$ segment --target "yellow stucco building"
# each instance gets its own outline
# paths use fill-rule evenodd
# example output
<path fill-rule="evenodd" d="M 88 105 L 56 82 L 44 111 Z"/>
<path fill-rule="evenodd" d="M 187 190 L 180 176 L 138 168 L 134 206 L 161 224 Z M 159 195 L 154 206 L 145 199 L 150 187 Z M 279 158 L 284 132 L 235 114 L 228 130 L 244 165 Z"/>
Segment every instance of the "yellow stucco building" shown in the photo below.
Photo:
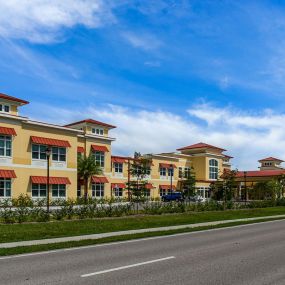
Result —
<path fill-rule="evenodd" d="M 92 119 L 88 119 L 62 126 L 31 120 L 27 117 L 19 116 L 19 107 L 30 103 L 24 100 L 0 93 L 0 198 L 16 197 L 22 193 L 27 194 L 33 198 L 45 198 L 47 191 L 47 160 L 46 151 L 48 147 L 51 151 L 50 165 L 50 187 L 49 191 L 51 199 L 64 198 L 75 198 L 83 195 L 83 187 L 77 176 L 77 157 L 82 154 L 86 155 L 93 154 L 97 163 L 102 167 L 103 175 L 92 177 L 88 183 L 88 196 L 93 197 L 127 197 L 126 185 L 128 178 L 129 157 L 125 157 L 112 155 L 112 142 L 116 140 L 108 135 L 115 126 Z M 181 189 L 182 173 L 192 167 L 197 179 L 196 185 L 198 193 L 206 198 L 209 185 L 218 178 L 225 169 L 230 169 L 230 156 L 224 154 L 224 149 L 203 143 L 200 143 L 181 148 L 175 152 L 145 155 L 152 159 L 152 163 L 148 178 L 148 196 L 154 198 L 161 196 L 169 191 L 172 183 L 173 189 Z M 173 174 L 171 180 L 171 171 L 173 167 Z"/>

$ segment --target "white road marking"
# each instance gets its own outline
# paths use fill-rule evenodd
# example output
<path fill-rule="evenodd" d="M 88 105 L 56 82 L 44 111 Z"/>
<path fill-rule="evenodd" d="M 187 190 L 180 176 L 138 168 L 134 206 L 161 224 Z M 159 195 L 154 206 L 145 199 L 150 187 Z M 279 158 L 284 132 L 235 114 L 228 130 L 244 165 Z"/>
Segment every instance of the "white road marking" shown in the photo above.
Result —
<path fill-rule="evenodd" d="M 66 251 L 70 251 L 81 250 L 100 247 L 104 247 L 129 243 L 133 243 L 151 240 L 162 239 L 166 239 L 175 237 L 180 236 L 191 235 L 195 235 L 208 232 L 219 231 L 224 230 L 251 226 L 277 222 L 284 222 L 284 219 L 277 219 L 279 220 L 275 220 L 259 222 L 246 224 L 230 226 L 224 226 L 226 227 L 208 229 L 204 230 L 200 230 L 187 232 L 168 235 L 142 238 L 128 240 L 124 241 L 105 243 L 92 245 L 75 247 L 59 249 L 55 250 L 48 251 L 44 251 L 32 253 L 4 256 L 5 257 L 0 257 L 0 260 L 12 259 L 39 255 L 43 255 L 61 253 Z M 187 226 L 185 226 L 185 229 L 187 229 Z"/>
<path fill-rule="evenodd" d="M 169 256 L 171 257 L 159 258 L 161 259 L 152 260 L 144 262 L 128 265 L 115 268 L 113 268 L 101 271 L 91 273 L 82 275 L 80 276 L 83 277 L 83 278 L 92 276 L 97 275 L 103 274 L 115 271 L 123 270 L 126 269 L 140 266 L 149 264 L 163 261 L 173 259 L 176 257 L 174 256 Z"/>

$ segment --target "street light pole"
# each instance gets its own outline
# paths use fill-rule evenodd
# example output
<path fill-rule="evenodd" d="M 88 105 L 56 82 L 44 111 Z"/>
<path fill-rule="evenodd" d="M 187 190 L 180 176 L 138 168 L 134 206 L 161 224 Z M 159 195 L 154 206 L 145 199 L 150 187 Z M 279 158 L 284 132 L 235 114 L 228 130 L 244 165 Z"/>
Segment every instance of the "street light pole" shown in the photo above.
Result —
<path fill-rule="evenodd" d="M 247 201 L 247 187 L 246 183 L 247 173 L 248 172 L 244 171 L 244 183 L 245 197 L 245 204 Z"/>
<path fill-rule="evenodd" d="M 47 213 L 49 213 L 49 206 L 50 202 L 49 200 L 49 196 L 50 180 L 49 182 L 50 178 L 50 164 L 49 166 L 51 151 L 50 147 L 47 147 L 46 150 L 47 167 Z"/>

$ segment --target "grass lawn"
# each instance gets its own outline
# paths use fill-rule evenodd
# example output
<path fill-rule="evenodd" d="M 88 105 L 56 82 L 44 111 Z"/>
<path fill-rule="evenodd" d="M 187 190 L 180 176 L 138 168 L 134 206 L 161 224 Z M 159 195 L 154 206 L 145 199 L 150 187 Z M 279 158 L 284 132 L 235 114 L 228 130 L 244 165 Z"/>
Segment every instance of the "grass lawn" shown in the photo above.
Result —
<path fill-rule="evenodd" d="M 0 248 L 0 256 L 5 256 L 37 252 L 44 251 L 58 250 L 60 249 L 76 247 L 89 246 L 100 244 L 113 242 L 117 242 L 129 240 L 159 236 L 163 236 L 191 232 L 198 232 L 198 231 L 235 226 L 247 224 L 259 223 L 261 222 L 270 221 L 273 219 L 265 219 L 267 218 L 261 220 L 255 221 L 231 222 L 224 224 L 212 226 L 206 226 L 189 229 L 189 228 L 157 232 L 139 233 L 140 234 L 125 235 L 113 237 L 104 238 L 95 240 L 90 239 L 90 240 L 75 241 L 50 244 L 37 245 L 31 246 L 18 247 L 3 249 Z M 277 218 L 272 220 L 278 220 Z"/>
<path fill-rule="evenodd" d="M 191 212 L 180 214 L 174 214 L 155 216 L 135 216 L 120 218 L 98 219 L 64 221 L 44 223 L 32 223 L 7 225 L 1 224 L 0 227 L 0 243 L 51 238 L 82 235 L 100 233 L 126 230 L 148 228 L 196 223 L 212 221 L 246 218 L 284 214 L 285 214 L 285 207 L 274 207 L 270 208 L 255 209 L 239 210 L 218 211 L 208 212 Z"/>

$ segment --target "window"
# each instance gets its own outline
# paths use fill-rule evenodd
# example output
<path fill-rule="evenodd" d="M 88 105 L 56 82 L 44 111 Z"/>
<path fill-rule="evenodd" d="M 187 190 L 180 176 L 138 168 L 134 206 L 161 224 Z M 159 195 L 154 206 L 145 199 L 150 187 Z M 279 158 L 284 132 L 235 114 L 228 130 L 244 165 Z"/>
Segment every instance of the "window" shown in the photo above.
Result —
<path fill-rule="evenodd" d="M 98 135 L 103 136 L 104 134 L 104 129 L 100 128 L 92 128 L 92 133 Z"/>
<path fill-rule="evenodd" d="M 32 147 L 32 159 L 46 160 L 47 159 L 46 154 L 46 152 L 47 146 L 43 145 L 39 145 L 33 144 Z"/>
<path fill-rule="evenodd" d="M 52 187 L 52 197 L 55 198 L 65 198 L 66 196 L 66 185 L 62 184 L 53 184 Z"/>
<path fill-rule="evenodd" d="M 12 155 L 12 149 L 11 151 L 12 145 L 12 137 L 10 136 L 2 136 L 1 134 L 0 139 L 0 156 L 4 156 L 11 157 Z"/>
<path fill-rule="evenodd" d="M 169 191 L 169 189 L 160 189 L 160 193 L 159 191 L 160 196 L 167 195 Z"/>
<path fill-rule="evenodd" d="M 114 167 L 115 173 L 123 173 L 123 164 L 121 163 L 114 163 Z"/>
<path fill-rule="evenodd" d="M 114 189 L 114 193 L 115 197 L 122 197 L 123 195 L 123 188 L 112 188 Z"/>
<path fill-rule="evenodd" d="M 9 113 L 10 111 L 10 106 L 8 105 L 0 104 L 0 112 L 4 112 Z"/>
<path fill-rule="evenodd" d="M 179 178 L 183 178 L 183 171 L 182 167 L 179 167 L 179 175 L 178 173 L 179 177 Z"/>
<path fill-rule="evenodd" d="M 189 178 L 191 171 L 190 167 L 185 167 L 184 170 L 184 178 Z"/>
<path fill-rule="evenodd" d="M 209 162 L 209 179 L 218 179 L 218 161 L 215 159 L 210 159 Z"/>
<path fill-rule="evenodd" d="M 160 168 L 160 176 L 166 176 L 166 168 Z"/>
<path fill-rule="evenodd" d="M 170 177 L 174 175 L 174 169 L 172 168 L 168 168 L 168 176 Z"/>
<path fill-rule="evenodd" d="M 47 186 L 46 184 L 32 184 L 32 197 L 35 198 L 45 198 L 47 195 L 47 190 L 46 192 Z"/>
<path fill-rule="evenodd" d="M 93 183 L 92 186 L 92 197 L 104 197 L 104 183 Z"/>
<path fill-rule="evenodd" d="M 272 162 L 266 162 L 265 161 L 264 166 L 272 166 Z"/>
<path fill-rule="evenodd" d="M 0 178 L 0 197 L 2 197 L 6 198 L 11 197 L 11 179 L 5 178 Z"/>
<path fill-rule="evenodd" d="M 104 161 L 105 159 L 104 152 L 96 151 L 94 153 L 95 162 L 101 167 L 104 167 Z"/>
<path fill-rule="evenodd" d="M 60 147 L 52 147 L 52 159 L 53 161 L 64 162 L 66 161 L 66 148 Z"/>
<path fill-rule="evenodd" d="M 147 167 L 146 171 L 146 175 L 151 175 L 151 168 L 149 167 Z"/>

